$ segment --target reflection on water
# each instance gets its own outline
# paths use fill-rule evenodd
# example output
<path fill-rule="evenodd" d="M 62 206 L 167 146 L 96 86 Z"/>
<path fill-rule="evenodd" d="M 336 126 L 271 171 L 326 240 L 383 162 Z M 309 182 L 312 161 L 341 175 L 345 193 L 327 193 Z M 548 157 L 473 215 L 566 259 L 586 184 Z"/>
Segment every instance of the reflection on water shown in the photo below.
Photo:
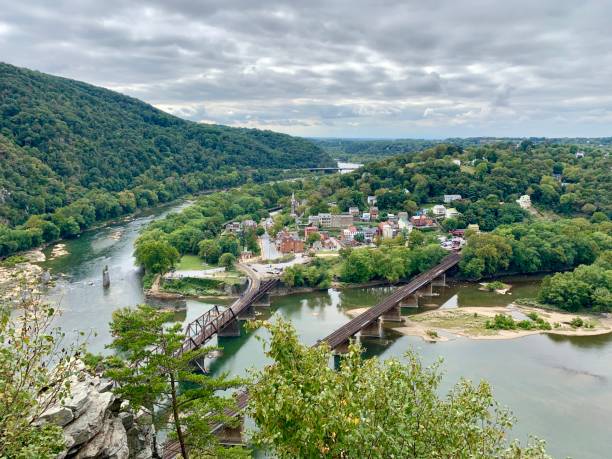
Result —
<path fill-rule="evenodd" d="M 512 408 L 520 421 L 513 434 L 525 440 L 528 431 L 547 439 L 554 457 L 608 458 L 612 443 L 609 431 L 612 421 L 612 336 L 572 337 L 549 335 L 534 335 L 519 339 L 500 341 L 479 341 L 460 338 L 434 344 L 426 343 L 419 338 L 404 336 L 385 326 L 383 339 L 365 339 L 366 356 L 402 357 L 408 349 L 415 349 L 428 364 L 443 357 L 445 376 L 442 389 L 447 390 L 461 375 L 476 381 L 485 379 L 491 382 L 498 400 Z M 140 274 L 132 259 L 133 243 L 142 227 L 158 215 L 162 215 L 167 209 L 119 225 L 87 233 L 67 243 L 69 255 L 44 263 L 55 275 L 66 274 L 49 293 L 50 298 L 61 302 L 63 313 L 59 324 L 66 330 L 96 331 L 89 348 L 99 353 L 109 341 L 108 324 L 114 309 L 144 302 Z M 346 310 L 371 306 L 389 294 L 393 287 L 334 290 L 273 298 L 271 307 L 257 309 L 258 318 L 266 319 L 278 315 L 292 320 L 304 344 L 311 345 L 349 320 Z M 518 297 L 535 297 L 539 282 L 527 277 L 508 280 L 513 286 L 510 296 L 480 291 L 477 284 L 451 283 L 448 287 L 435 289 L 436 296 L 422 298 L 420 304 L 426 307 L 504 306 Z M 258 338 L 265 338 L 267 331 L 261 329 L 242 333 L 239 338 L 212 339 L 211 345 L 219 344 L 224 349 L 219 357 L 207 362 L 211 373 L 227 372 L 244 376 L 249 368 L 261 368 L 267 361 Z M 213 306 L 213 302 L 186 300 L 186 310 L 176 313 L 176 320 L 190 322 Z M 112 286 L 106 290 L 101 287 L 102 268 L 109 265 Z"/>

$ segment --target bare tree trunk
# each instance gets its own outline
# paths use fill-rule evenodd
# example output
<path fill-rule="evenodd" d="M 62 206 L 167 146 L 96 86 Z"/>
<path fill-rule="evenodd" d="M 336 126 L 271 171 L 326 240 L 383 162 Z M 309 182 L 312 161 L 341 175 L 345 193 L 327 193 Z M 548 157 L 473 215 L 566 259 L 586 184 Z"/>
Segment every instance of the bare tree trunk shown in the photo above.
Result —
<path fill-rule="evenodd" d="M 180 423 L 178 407 L 176 387 L 176 383 L 173 372 L 170 373 L 171 385 L 171 393 L 173 414 L 175 427 L 177 433 L 177 437 L 181 448 L 181 453 L 184 459 L 188 459 L 188 455 L 182 430 Z"/>

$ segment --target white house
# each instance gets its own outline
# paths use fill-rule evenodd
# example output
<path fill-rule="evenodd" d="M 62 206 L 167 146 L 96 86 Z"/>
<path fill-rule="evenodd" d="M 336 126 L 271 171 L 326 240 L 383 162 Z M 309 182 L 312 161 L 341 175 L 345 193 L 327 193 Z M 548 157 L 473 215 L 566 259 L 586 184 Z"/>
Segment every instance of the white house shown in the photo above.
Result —
<path fill-rule="evenodd" d="M 456 200 L 461 200 L 462 198 L 462 196 L 458 194 L 451 194 L 447 195 L 444 195 L 444 203 L 447 204 L 448 204 Z"/>
<path fill-rule="evenodd" d="M 385 239 L 392 239 L 394 236 L 394 231 L 392 226 L 386 223 L 382 225 L 382 238 Z"/>
<path fill-rule="evenodd" d="M 377 200 L 376 196 L 368 196 L 367 199 L 367 204 L 370 205 L 375 205 L 377 201 Z"/>
<path fill-rule="evenodd" d="M 308 217 L 308 225 L 311 226 L 318 226 L 321 224 L 321 220 L 319 216 L 320 215 L 312 215 Z"/>
<path fill-rule="evenodd" d="M 445 214 L 445 218 L 451 218 L 455 217 L 459 215 L 459 213 L 456 208 L 447 208 Z"/>
<path fill-rule="evenodd" d="M 446 207 L 443 205 L 434 205 L 431 209 L 432 212 L 434 216 L 438 217 L 442 217 L 445 216 L 446 212 Z"/>
<path fill-rule="evenodd" d="M 371 220 L 371 216 L 369 212 L 364 212 L 361 217 L 361 220 L 365 222 L 369 222 Z"/>
<path fill-rule="evenodd" d="M 452 159 L 452 161 L 455 165 L 460 166 L 461 166 L 461 160 L 457 159 Z"/>

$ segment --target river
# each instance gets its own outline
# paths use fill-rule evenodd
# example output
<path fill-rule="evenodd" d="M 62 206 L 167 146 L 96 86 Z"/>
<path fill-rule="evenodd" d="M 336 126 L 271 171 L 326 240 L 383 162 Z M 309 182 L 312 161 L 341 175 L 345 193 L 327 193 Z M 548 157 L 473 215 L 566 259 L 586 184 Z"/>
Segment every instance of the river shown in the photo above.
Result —
<path fill-rule="evenodd" d="M 555 456 L 594 459 L 610 457 L 612 442 L 612 336 L 588 337 L 567 337 L 536 335 L 514 340 L 480 341 L 459 338 L 433 344 L 386 329 L 384 339 L 369 339 L 365 342 L 368 356 L 378 355 L 383 358 L 400 357 L 410 348 L 417 350 L 426 362 L 431 363 L 440 357 L 444 359 L 443 391 L 447 389 L 462 376 L 476 381 L 486 379 L 491 382 L 496 398 L 504 405 L 511 407 L 518 420 L 512 435 L 524 441 L 529 432 L 547 440 L 549 451 Z M 63 312 L 59 324 L 68 332 L 79 330 L 92 333 L 89 342 L 89 350 L 102 353 L 110 339 L 107 327 L 114 309 L 144 302 L 140 274 L 132 259 L 133 243 L 142 227 L 151 221 L 186 205 L 158 209 L 131 221 L 88 232 L 66 243 L 68 255 L 44 263 L 59 280 L 49 294 L 50 301 L 59 302 Z M 345 310 L 371 305 L 391 292 L 389 286 L 380 288 L 333 290 L 273 298 L 271 308 L 261 311 L 261 319 L 277 313 L 293 321 L 304 343 L 312 344 L 350 319 Z M 427 301 L 446 307 L 506 305 L 513 297 L 533 295 L 537 289 L 538 279 L 518 278 L 511 281 L 514 286 L 512 296 L 508 297 L 480 291 L 472 284 L 456 284 L 438 291 L 440 295 Z M 223 355 L 209 364 L 212 373 L 227 372 L 243 376 L 248 368 L 261 366 L 267 361 L 256 336 L 266 334 L 263 329 L 234 338 L 221 339 L 219 343 L 224 348 Z M 211 306 L 205 303 L 188 300 L 186 312 L 176 315 L 179 320 L 191 320 Z M 101 286 L 102 270 L 106 264 L 110 268 L 111 286 L 106 291 Z"/>

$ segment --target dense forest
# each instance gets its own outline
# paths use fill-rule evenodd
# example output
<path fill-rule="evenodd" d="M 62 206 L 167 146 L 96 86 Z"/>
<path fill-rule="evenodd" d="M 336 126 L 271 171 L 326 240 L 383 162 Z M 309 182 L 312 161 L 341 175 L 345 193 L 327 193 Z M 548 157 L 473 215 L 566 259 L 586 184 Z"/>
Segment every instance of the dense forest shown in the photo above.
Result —
<path fill-rule="evenodd" d="M 329 156 L 309 141 L 273 132 L 194 123 L 172 116 L 138 100 L 84 83 L 11 66 L 0 63 L 0 256 L 36 245 L 42 241 L 76 234 L 95 222 L 132 212 L 136 209 L 168 201 L 183 194 L 240 184 L 250 179 L 259 182 L 272 178 L 282 178 L 278 170 L 305 167 L 334 165 Z"/>
<path fill-rule="evenodd" d="M 308 196 L 310 205 L 324 208 L 327 202 L 336 202 L 341 212 L 354 205 L 365 208 L 367 195 L 376 195 L 380 211 L 402 210 L 413 211 L 419 206 L 429 203 L 442 203 L 444 194 L 460 194 L 463 199 L 454 203 L 466 219 L 465 223 L 478 223 L 490 230 L 502 223 L 510 223 L 522 219 L 522 214 L 518 216 L 515 200 L 521 195 L 528 194 L 536 208 L 542 211 L 550 211 L 566 216 L 584 216 L 598 218 L 612 217 L 612 160 L 607 147 L 579 147 L 575 145 L 541 144 L 525 141 L 518 144 L 504 143 L 464 148 L 452 145 L 440 145 L 417 153 L 402 155 L 368 164 L 356 172 L 333 177 L 317 188 L 319 192 Z M 507 207 L 504 212 L 492 212 L 491 207 Z"/>
<path fill-rule="evenodd" d="M 442 140 L 428 139 L 355 139 L 333 138 L 312 138 L 311 141 L 326 151 L 334 158 L 344 161 L 349 161 L 361 163 L 381 160 L 386 158 L 403 154 L 420 152 L 424 149 L 440 145 L 451 145 L 463 148 L 475 146 L 496 145 L 519 145 L 523 142 L 527 142 L 533 146 L 568 145 L 587 146 L 587 147 L 612 145 L 612 137 L 600 138 L 555 138 L 533 137 L 527 139 L 516 138 L 473 137 L 471 138 L 450 138 Z"/>

